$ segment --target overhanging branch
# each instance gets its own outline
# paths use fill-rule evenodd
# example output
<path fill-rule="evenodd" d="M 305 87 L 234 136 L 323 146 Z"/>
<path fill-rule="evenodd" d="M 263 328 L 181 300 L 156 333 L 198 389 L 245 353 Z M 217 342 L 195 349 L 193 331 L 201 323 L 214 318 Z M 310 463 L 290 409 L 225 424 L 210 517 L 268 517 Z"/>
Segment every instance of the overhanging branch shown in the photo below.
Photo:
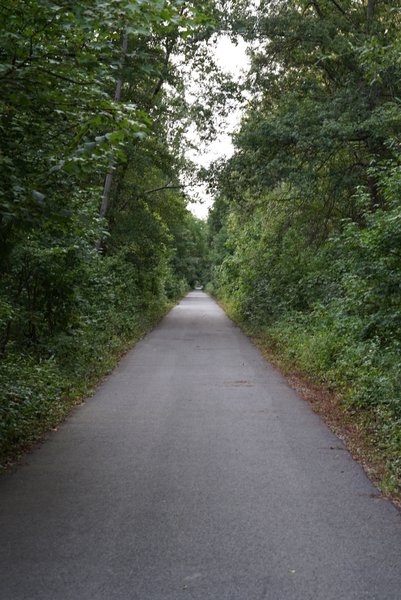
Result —
<path fill-rule="evenodd" d="M 144 191 L 144 192 L 142 193 L 147 194 L 153 193 L 159 191 L 173 189 L 181 189 L 187 186 L 184 185 L 167 185 L 159 187 Z"/>

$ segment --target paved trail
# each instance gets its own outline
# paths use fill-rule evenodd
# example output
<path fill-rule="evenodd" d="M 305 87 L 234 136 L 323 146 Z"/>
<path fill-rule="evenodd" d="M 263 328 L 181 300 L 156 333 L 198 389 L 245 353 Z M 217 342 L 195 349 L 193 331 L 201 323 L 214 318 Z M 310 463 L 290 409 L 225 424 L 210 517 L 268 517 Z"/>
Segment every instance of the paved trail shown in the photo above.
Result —
<path fill-rule="evenodd" d="M 94 397 L 76 410 L 64 425 L 13 474 L 0 480 L 0 600 L 401 600 L 401 517 L 394 507 L 379 495 L 339 441 L 297 396 L 213 301 L 201 292 L 193 292 L 126 356 Z"/>

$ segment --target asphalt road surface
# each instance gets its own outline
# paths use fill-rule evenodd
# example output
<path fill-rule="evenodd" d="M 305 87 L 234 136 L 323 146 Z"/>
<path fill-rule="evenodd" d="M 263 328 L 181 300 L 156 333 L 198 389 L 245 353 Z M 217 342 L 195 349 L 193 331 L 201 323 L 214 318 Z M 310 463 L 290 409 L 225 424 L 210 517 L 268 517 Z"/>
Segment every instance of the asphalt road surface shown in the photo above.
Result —
<path fill-rule="evenodd" d="M 94 396 L 74 411 L 64 424 L 12 474 L 0 479 L 0 600 L 401 600 L 401 521 L 399 512 L 378 493 L 335 436 L 262 358 L 259 352 L 211 299 L 201 292 L 192 292 L 144 339 L 123 360 Z"/>

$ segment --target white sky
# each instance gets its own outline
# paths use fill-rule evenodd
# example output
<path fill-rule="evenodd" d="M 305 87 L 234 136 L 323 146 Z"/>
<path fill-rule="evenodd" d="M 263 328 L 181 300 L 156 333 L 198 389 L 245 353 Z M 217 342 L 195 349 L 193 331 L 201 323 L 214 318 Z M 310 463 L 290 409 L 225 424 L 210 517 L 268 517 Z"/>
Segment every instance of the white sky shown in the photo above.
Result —
<path fill-rule="evenodd" d="M 215 160 L 223 157 L 228 158 L 233 154 L 233 147 L 230 134 L 234 132 L 238 127 L 241 116 L 241 109 L 232 112 L 227 121 L 227 126 L 226 133 L 220 135 L 208 145 L 203 144 L 199 150 L 188 150 L 187 157 L 198 165 L 205 167 L 209 166 Z M 236 46 L 227 36 L 221 36 L 216 46 L 216 61 L 222 70 L 230 74 L 237 80 L 249 66 L 249 60 L 246 54 L 246 43 L 240 39 Z M 189 208 L 194 214 L 200 218 L 207 218 L 209 208 L 212 204 L 213 200 L 206 190 L 206 186 L 202 185 L 191 191 L 196 192 L 203 200 L 202 204 L 198 202 L 190 203 Z M 190 196 L 191 194 L 190 187 L 187 191 Z"/>

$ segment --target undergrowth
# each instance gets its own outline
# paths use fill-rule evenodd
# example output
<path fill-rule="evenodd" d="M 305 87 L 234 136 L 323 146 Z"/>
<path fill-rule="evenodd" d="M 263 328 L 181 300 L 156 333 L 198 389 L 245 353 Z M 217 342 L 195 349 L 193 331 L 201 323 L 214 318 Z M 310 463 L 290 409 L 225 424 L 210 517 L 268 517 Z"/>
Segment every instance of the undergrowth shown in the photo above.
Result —
<path fill-rule="evenodd" d="M 356 456 L 367 467 L 376 484 L 386 493 L 400 495 L 401 491 L 401 432 L 399 358 L 394 347 L 389 347 L 386 352 L 371 340 L 362 341 L 353 339 L 349 332 L 341 335 L 332 321 L 329 327 L 330 318 L 327 314 L 326 323 L 319 314 L 308 315 L 292 314 L 277 320 L 269 325 L 257 325 L 242 317 L 235 304 L 230 299 L 218 297 L 231 318 L 238 323 L 247 335 L 251 335 L 266 357 L 270 360 L 288 376 L 295 374 L 311 385 L 333 393 L 336 399 L 336 419 L 340 418 L 344 432 L 350 427 L 358 433 Z M 213 294 L 213 289 L 209 285 L 208 291 Z M 351 447 L 354 440 L 349 440 Z M 331 415 L 327 415 L 329 423 Z"/>
<path fill-rule="evenodd" d="M 135 279 L 135 270 L 114 259 L 104 259 L 88 269 L 85 288 L 81 286 L 79 296 L 74 298 L 73 306 L 68 323 L 51 334 L 44 331 L 34 345 L 30 339 L 12 340 L 0 363 L 0 470 L 5 470 L 48 431 L 62 421 L 74 405 L 80 402 L 116 364 L 120 356 L 154 326 L 178 298 L 182 297 L 188 288 L 186 283 L 170 278 L 168 295 L 165 291 L 165 285 L 154 285 L 155 281 L 151 279 L 147 287 L 138 288 Z"/>

